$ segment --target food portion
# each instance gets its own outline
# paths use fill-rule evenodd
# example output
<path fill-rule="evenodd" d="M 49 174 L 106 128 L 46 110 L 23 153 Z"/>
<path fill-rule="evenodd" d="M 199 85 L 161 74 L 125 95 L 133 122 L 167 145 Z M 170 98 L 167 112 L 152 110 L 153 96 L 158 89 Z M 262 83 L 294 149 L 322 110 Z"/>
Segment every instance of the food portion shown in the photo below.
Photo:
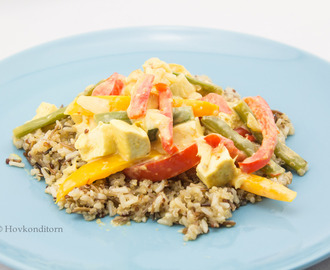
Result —
<path fill-rule="evenodd" d="M 185 240 L 194 240 L 200 234 L 207 233 L 210 228 L 235 226 L 235 222 L 229 219 L 237 208 L 243 205 L 260 201 L 262 197 L 288 202 L 294 201 L 296 193 L 287 187 L 292 181 L 292 171 L 302 177 L 308 170 L 308 163 L 285 144 L 286 137 L 295 133 L 288 117 L 283 112 L 273 111 L 261 96 L 243 98 L 232 88 L 223 89 L 215 84 L 206 76 L 194 76 L 183 66 L 176 64 L 168 64 L 156 58 L 151 58 L 145 62 L 142 69 L 135 70 L 126 77 L 115 72 L 108 78 L 88 87 L 66 106 L 58 108 L 54 105 L 43 102 L 37 110 L 37 115 L 31 120 L 13 130 L 13 141 L 16 146 L 25 150 L 24 155 L 33 167 L 30 173 L 39 180 L 43 177 L 47 185 L 46 192 L 52 195 L 60 209 L 65 208 L 67 213 L 82 214 L 87 221 L 109 215 L 114 217 L 112 223 L 118 225 L 126 224 L 131 221 L 144 222 L 151 218 L 164 225 L 181 224 Z M 25 166 L 19 158 L 12 158 L 6 163 L 19 167 Z"/>

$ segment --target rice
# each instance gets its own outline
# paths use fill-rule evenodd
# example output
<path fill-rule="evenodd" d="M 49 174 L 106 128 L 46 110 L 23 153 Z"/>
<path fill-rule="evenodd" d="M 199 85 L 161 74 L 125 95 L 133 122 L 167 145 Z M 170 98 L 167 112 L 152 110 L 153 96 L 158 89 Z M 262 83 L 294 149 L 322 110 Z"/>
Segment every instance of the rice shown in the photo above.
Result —
<path fill-rule="evenodd" d="M 182 231 L 185 240 L 194 240 L 198 235 L 207 233 L 209 228 L 228 227 L 235 225 L 234 221 L 227 221 L 238 207 L 247 203 L 260 201 L 261 197 L 230 187 L 213 187 L 209 189 L 197 178 L 196 173 L 193 169 L 178 176 L 174 179 L 153 182 L 149 180 L 140 181 L 127 179 L 124 174 L 118 173 L 97 181 L 92 184 L 73 189 L 65 198 L 58 203 L 59 209 L 65 209 L 67 213 L 81 214 L 88 221 L 103 217 L 107 215 L 114 217 L 111 224 L 118 225 L 129 224 L 130 221 L 145 222 L 150 218 L 161 224 L 169 226 L 180 224 L 185 227 Z M 66 177 L 85 163 L 81 158 L 78 151 L 74 148 L 75 136 L 74 123 L 71 118 L 67 117 L 46 130 L 38 130 L 25 136 L 14 142 L 17 147 L 25 150 L 24 155 L 33 167 L 31 174 L 39 180 L 44 177 L 47 186 L 45 191 L 55 199 L 58 187 Z"/>
<path fill-rule="evenodd" d="M 231 227 L 235 225 L 234 221 L 230 220 L 233 211 L 246 204 L 261 201 L 261 197 L 230 186 L 207 188 L 196 175 L 194 168 L 172 179 L 164 180 L 157 182 L 153 182 L 149 180 L 139 181 L 132 179 L 127 179 L 123 173 L 118 173 L 97 181 L 90 185 L 85 185 L 74 189 L 58 202 L 58 207 L 69 213 L 81 214 L 85 220 L 89 221 L 107 216 L 113 217 L 112 224 L 116 226 L 130 223 L 131 221 L 142 222 L 152 219 L 163 225 L 171 226 L 177 223 L 185 227 L 181 231 L 184 235 L 184 240 L 194 240 L 198 235 L 208 233 L 210 228 Z M 13 139 L 17 148 L 23 148 L 25 151 L 24 155 L 33 167 L 31 173 L 37 180 L 44 179 L 47 185 L 45 191 L 55 199 L 59 185 L 72 173 L 87 162 L 81 159 L 79 152 L 74 146 L 76 139 L 76 131 L 73 120 L 69 116 L 42 130 L 40 129 L 19 139 Z M 277 125 L 283 139 L 294 132 L 293 127 L 288 117 L 284 113 L 276 112 Z M 292 180 L 292 172 L 288 172 L 270 180 L 288 186 Z M 234 102 L 240 98 L 233 88 L 227 88 L 224 95 L 228 102 Z M 273 160 L 278 163 L 282 162 L 274 156 Z"/>

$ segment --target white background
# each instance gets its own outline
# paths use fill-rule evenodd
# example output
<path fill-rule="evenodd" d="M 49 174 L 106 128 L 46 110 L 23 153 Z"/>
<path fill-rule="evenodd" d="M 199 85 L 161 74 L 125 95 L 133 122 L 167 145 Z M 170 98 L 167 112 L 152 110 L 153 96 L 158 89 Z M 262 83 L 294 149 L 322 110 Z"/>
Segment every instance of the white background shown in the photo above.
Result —
<path fill-rule="evenodd" d="M 126 0 L 121 1 L 105 0 L 86 1 L 82 0 L 0 0 L 0 60 L 18 52 L 42 43 L 81 33 L 112 28 L 132 26 L 159 25 L 171 25 L 209 27 L 235 31 L 260 36 L 284 43 L 305 50 L 330 62 L 330 0 L 279 0 L 275 1 L 259 0 L 227 0 L 223 1 L 209 0 L 196 1 L 192 0 L 169 0 L 165 1 L 151 0 Z M 330 269 L 330 258 L 326 261 L 310 269 Z M 9 269 L 0 265 L 0 270 Z"/>

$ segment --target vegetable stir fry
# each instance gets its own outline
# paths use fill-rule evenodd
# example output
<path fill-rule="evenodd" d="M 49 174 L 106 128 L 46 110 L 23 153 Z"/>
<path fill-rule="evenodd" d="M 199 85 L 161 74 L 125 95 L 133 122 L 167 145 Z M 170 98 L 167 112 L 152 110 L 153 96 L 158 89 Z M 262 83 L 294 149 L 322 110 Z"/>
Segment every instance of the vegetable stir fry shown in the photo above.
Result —
<path fill-rule="evenodd" d="M 77 132 L 75 146 L 82 158 L 86 163 L 63 180 L 57 189 L 56 202 L 60 201 L 74 188 L 89 184 L 121 171 L 130 179 L 158 181 L 172 178 L 195 167 L 197 177 L 210 189 L 214 186 L 230 186 L 272 199 L 291 202 L 297 194 L 277 181 L 289 168 L 302 177 L 308 169 L 308 163 L 285 144 L 287 133 L 277 125 L 272 111 L 267 102 L 261 96 L 240 98 L 236 92 L 231 89 L 232 97 L 219 86 L 214 84 L 205 76 L 193 76 L 183 66 L 176 64 L 168 64 L 156 58 L 151 58 L 143 66 L 143 70 L 136 70 L 126 77 L 115 72 L 109 78 L 89 87 L 75 98 L 68 106 L 49 113 L 40 114 L 34 119 L 14 129 L 13 133 L 15 138 L 19 138 L 38 129 L 43 128 L 62 118 L 71 117 L 75 123 L 75 128 Z"/>

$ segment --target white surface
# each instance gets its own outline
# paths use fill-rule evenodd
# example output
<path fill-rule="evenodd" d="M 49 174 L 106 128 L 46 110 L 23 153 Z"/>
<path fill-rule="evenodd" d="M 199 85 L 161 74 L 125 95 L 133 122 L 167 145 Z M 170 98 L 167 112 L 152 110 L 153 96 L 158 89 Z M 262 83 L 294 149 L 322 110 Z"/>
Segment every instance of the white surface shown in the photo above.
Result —
<path fill-rule="evenodd" d="M 0 60 L 11 55 L 23 50 L 45 42 L 81 33 L 112 28 L 134 26 L 157 25 L 170 25 L 210 27 L 256 35 L 275 40 L 299 48 L 330 61 L 330 0 L 279 0 L 275 1 L 253 0 L 227 0 L 223 1 L 211 0 L 191 1 L 185 0 L 169 0 L 165 1 L 149 0 L 129 0 L 123 1 L 101 0 L 88 1 L 80 0 L 59 0 L 53 1 L 31 0 L 0 0 Z M 328 260 L 311 268 L 315 270 L 323 270 L 330 269 L 330 258 Z M 9 269 L 0 265 L 0 270 Z"/>

